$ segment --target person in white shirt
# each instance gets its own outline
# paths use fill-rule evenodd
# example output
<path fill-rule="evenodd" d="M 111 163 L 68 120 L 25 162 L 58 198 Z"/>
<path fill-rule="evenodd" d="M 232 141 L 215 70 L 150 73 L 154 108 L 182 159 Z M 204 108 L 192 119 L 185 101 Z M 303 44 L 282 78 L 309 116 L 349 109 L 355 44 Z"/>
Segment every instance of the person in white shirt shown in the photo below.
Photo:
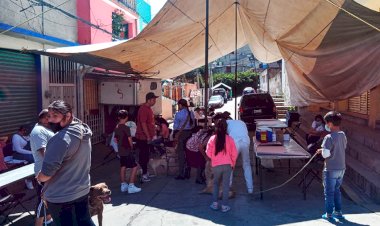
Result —
<path fill-rule="evenodd" d="M 248 134 L 248 130 L 246 125 L 243 121 L 239 120 L 231 120 L 229 112 L 224 112 L 221 116 L 227 120 L 227 132 L 233 139 L 235 143 L 238 153 L 242 158 L 243 167 L 247 190 L 249 194 L 253 194 L 253 187 L 252 170 L 251 166 L 249 148 L 250 150 L 250 138 Z M 230 181 L 230 185 L 232 185 L 233 174 L 231 176 Z"/>
<path fill-rule="evenodd" d="M 325 126 L 325 122 L 322 116 L 320 115 L 316 115 L 308 134 L 306 134 L 306 140 L 308 145 L 314 143 L 316 143 L 322 136 L 326 135 Z"/>
<path fill-rule="evenodd" d="M 49 121 L 48 123 L 49 118 L 48 109 L 43 109 L 38 116 L 39 121 L 34 127 L 30 135 L 30 144 L 33 156 L 35 161 L 34 170 L 36 177 L 41 170 L 44 157 L 47 144 L 50 139 L 54 134 L 52 130 L 50 130 Z M 36 183 L 37 203 L 37 207 L 35 213 L 36 213 L 35 226 L 42 226 L 44 222 L 44 216 L 41 199 L 41 192 L 44 185 Z M 45 223 L 52 222 L 52 218 L 48 210 L 45 221 L 47 222 Z"/>
<path fill-rule="evenodd" d="M 14 153 L 13 154 L 13 158 L 19 160 L 24 160 L 28 162 L 29 163 L 34 163 L 34 159 L 31 151 L 30 146 L 27 129 L 26 126 L 20 126 L 20 127 L 17 133 L 13 135 L 12 140 L 12 144 Z"/>

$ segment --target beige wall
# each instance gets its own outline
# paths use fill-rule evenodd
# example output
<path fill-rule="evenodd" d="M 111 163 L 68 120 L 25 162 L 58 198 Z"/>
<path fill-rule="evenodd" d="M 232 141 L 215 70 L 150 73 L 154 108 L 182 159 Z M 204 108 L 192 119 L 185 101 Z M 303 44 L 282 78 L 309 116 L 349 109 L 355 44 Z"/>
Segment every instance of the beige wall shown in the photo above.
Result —
<path fill-rule="evenodd" d="M 166 119 L 171 119 L 173 118 L 172 111 L 172 103 L 173 101 L 167 98 L 162 97 L 162 117 Z"/>

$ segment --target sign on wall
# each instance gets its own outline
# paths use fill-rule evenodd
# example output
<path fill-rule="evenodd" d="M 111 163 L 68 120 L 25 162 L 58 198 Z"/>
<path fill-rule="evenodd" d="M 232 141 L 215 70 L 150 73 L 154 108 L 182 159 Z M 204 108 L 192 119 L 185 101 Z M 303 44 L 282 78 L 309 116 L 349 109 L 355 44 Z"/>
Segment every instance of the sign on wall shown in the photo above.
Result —
<path fill-rule="evenodd" d="M 100 85 L 100 103 L 105 104 L 126 105 L 135 105 L 136 103 L 136 84 L 133 82 L 129 82 L 113 81 L 111 82 L 101 82 Z"/>

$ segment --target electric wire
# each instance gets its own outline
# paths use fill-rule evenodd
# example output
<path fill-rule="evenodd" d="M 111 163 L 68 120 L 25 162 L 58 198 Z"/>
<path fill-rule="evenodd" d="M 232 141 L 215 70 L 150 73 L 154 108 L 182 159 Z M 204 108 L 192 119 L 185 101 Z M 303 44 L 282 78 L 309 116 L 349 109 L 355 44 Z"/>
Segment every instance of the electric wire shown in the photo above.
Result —
<path fill-rule="evenodd" d="M 23 22 L 11 27 L 11 28 L 8 29 L 1 32 L 0 31 L 0 35 L 4 34 L 24 24 L 36 18 L 41 15 L 41 14 L 46 13 L 54 9 L 58 9 L 56 8 L 58 7 L 70 1 L 71 0 L 66 0 L 66 1 L 58 5 L 48 9 L 48 10 L 38 14 L 35 16 Z"/>

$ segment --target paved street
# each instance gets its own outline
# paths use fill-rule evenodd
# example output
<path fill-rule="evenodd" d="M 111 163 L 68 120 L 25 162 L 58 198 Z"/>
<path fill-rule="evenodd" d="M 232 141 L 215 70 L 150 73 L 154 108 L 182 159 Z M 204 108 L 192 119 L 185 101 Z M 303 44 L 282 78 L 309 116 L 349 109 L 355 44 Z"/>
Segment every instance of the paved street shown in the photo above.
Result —
<path fill-rule="evenodd" d="M 236 119 L 234 118 L 235 116 L 235 98 L 231 99 L 233 100 L 229 100 L 227 103 L 226 102 L 222 108 L 219 108 L 214 111 L 216 112 L 222 112 L 227 111 L 231 113 L 231 118 Z M 237 105 L 239 104 L 241 97 L 240 95 L 238 98 L 237 96 Z M 236 109 L 238 112 L 238 107 Z"/>
<path fill-rule="evenodd" d="M 239 158 L 235 174 L 233 188 L 237 194 L 235 198 L 230 200 L 232 210 L 227 213 L 215 212 L 208 207 L 213 198 L 208 194 L 198 194 L 203 189 L 203 185 L 195 184 L 195 174 L 193 170 L 191 180 L 180 181 L 174 180 L 175 171 L 171 170 L 171 175 L 166 176 L 162 167 L 158 176 L 148 183 L 138 184 L 143 189 L 141 193 L 133 194 L 121 193 L 119 179 L 119 162 L 112 154 L 108 159 L 103 159 L 110 151 L 102 144 L 94 146 L 91 176 L 93 185 L 99 182 L 106 182 L 112 190 L 112 202 L 105 205 L 104 214 L 104 225 L 114 226 L 135 225 L 171 225 L 175 226 L 184 225 L 261 225 L 331 225 L 333 224 L 320 218 L 324 208 L 323 189 L 320 181 L 315 180 L 311 185 L 307 195 L 307 200 L 303 200 L 301 189 L 297 183 L 302 179 L 298 177 L 284 187 L 264 194 L 264 200 L 260 200 L 259 195 L 248 195 L 245 188 L 245 183 L 241 165 L 241 159 Z M 379 225 L 380 219 L 380 206 L 374 206 L 376 213 L 355 204 L 343 195 L 343 208 L 347 221 L 333 223 L 337 225 Z M 287 172 L 287 161 L 277 161 L 274 172 L 264 171 L 264 188 L 272 187 L 280 184 L 290 178 L 303 163 L 297 160 L 292 161 L 291 176 Z M 19 216 L 15 214 L 15 225 L 25 226 L 33 224 L 33 218 L 25 214 Z M 228 111 L 233 112 L 234 101 L 230 101 L 222 108 L 216 112 Z M 255 193 L 258 189 L 258 177 L 254 174 Z M 32 210 L 34 200 L 25 203 Z M 96 216 L 92 218 L 98 226 Z M 252 161 L 252 169 L 255 170 L 254 161 Z M 33 191 L 29 191 L 29 195 L 33 195 Z"/>
<path fill-rule="evenodd" d="M 303 200 L 301 190 L 297 184 L 301 178 L 297 178 L 283 188 L 269 192 L 264 195 L 264 200 L 260 200 L 258 195 L 247 195 L 240 160 L 238 162 L 233 187 L 237 194 L 236 198 L 229 200 L 233 210 L 227 213 L 215 212 L 208 207 L 211 201 L 211 195 L 197 193 L 204 187 L 194 183 L 196 173 L 192 171 L 192 179 L 183 181 L 176 181 L 173 176 L 166 176 L 162 169 L 159 176 L 155 178 L 150 182 L 141 185 L 143 192 L 135 194 L 120 193 L 119 174 L 119 163 L 117 159 L 112 159 L 114 155 L 104 161 L 109 150 L 103 145 L 96 145 L 93 150 L 92 177 L 92 184 L 105 181 L 112 190 L 112 202 L 105 205 L 104 216 L 104 225 L 114 226 L 135 225 L 170 225 L 174 226 L 185 225 L 240 225 L 331 225 L 331 223 L 320 219 L 324 206 L 322 185 L 318 181 L 313 182 L 307 196 L 307 201 Z M 343 202 L 344 211 L 347 221 L 337 225 L 379 225 L 380 219 L 380 206 L 374 213 L 350 201 L 344 195 Z M 268 188 L 280 184 L 291 176 L 287 174 L 287 161 L 277 162 L 274 172 L 264 172 L 264 187 Z M 33 218 L 24 213 L 20 218 L 18 214 L 11 218 L 15 220 L 15 225 L 24 226 L 33 225 Z M 300 165 L 299 161 L 292 161 L 292 175 Z M 25 203 L 29 208 L 33 208 L 33 200 Z M 257 192 L 258 179 L 255 174 L 254 183 Z M 94 221 L 97 225 L 97 220 L 95 216 Z M 33 191 L 29 191 L 30 195 Z"/>

